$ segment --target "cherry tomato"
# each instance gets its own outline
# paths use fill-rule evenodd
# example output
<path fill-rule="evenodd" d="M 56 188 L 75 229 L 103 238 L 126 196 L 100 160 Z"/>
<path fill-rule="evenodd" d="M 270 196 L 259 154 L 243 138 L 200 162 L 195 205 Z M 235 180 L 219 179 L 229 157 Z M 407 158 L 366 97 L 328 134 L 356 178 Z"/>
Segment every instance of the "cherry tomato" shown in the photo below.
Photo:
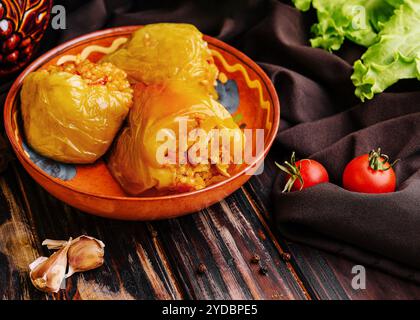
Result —
<path fill-rule="evenodd" d="M 381 153 L 380 147 L 377 151 L 373 150 L 370 153 L 359 156 L 350 161 L 346 167 L 343 174 L 343 187 L 350 191 L 365 193 L 385 193 L 394 192 L 396 188 L 396 175 L 393 167 L 398 160 L 393 163 L 389 163 L 389 157 Z"/>
<path fill-rule="evenodd" d="M 289 177 L 287 182 L 282 192 L 298 191 L 322 183 L 329 182 L 329 178 L 328 173 L 324 166 L 318 162 L 314 160 L 310 159 L 303 159 L 295 162 L 295 154 L 293 151 L 290 163 L 286 161 L 284 166 L 276 163 L 277 166 L 283 171 L 287 173 Z"/>

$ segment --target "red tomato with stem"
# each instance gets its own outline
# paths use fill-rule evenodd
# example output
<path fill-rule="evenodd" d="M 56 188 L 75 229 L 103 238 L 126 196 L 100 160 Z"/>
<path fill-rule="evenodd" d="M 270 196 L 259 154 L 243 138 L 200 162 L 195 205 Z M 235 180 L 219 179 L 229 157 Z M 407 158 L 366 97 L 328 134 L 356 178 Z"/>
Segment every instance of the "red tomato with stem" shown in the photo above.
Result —
<path fill-rule="evenodd" d="M 393 167 L 398 160 L 392 163 L 389 162 L 389 157 L 386 155 L 381 153 L 381 149 L 379 147 L 378 150 L 373 150 L 368 154 L 361 155 L 355 158 L 347 164 L 343 174 L 343 187 L 350 191 L 365 193 L 377 193 L 375 194 L 394 192 L 396 188 L 396 175 Z"/>
<path fill-rule="evenodd" d="M 283 192 L 297 191 L 317 185 L 321 183 L 329 182 L 329 178 L 328 173 L 324 166 L 320 163 L 314 160 L 310 159 L 304 159 L 297 161 L 295 159 L 295 151 L 292 154 L 290 163 L 286 161 L 283 165 L 276 164 L 281 170 L 288 174 L 288 180 L 283 190 Z"/>

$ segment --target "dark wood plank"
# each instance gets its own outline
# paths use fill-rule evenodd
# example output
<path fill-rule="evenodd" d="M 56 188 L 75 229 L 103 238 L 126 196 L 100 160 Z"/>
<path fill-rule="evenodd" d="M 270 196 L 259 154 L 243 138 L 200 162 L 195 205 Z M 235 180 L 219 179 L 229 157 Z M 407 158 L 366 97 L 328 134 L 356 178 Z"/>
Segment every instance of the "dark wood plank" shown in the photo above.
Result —
<path fill-rule="evenodd" d="M 281 235 L 275 234 L 284 250 L 288 250 L 292 255 L 291 263 L 311 296 L 318 299 L 403 299 L 420 297 L 420 287 L 407 281 L 394 277 L 372 268 L 366 268 L 367 272 L 367 290 L 354 290 L 351 286 L 351 281 L 354 275 L 351 272 L 352 267 L 357 263 L 341 257 L 335 256 L 320 250 L 303 245 L 290 242 L 281 237 Z M 266 161 L 264 171 L 261 175 L 252 177 L 249 183 L 245 185 L 245 189 L 261 219 L 265 220 L 269 219 L 271 207 L 270 194 L 273 182 L 278 170 L 274 167 L 274 160 L 269 156 Z"/>
<path fill-rule="evenodd" d="M 4 176 L 0 178 L 0 271 L 0 299 L 38 299 L 42 297 L 42 294 L 33 290 L 27 274 L 28 264 L 32 262 L 38 255 L 40 241 L 35 233 L 31 232 L 31 228 L 20 202 L 14 196 L 13 192 L 9 187 Z"/>
<path fill-rule="evenodd" d="M 265 225 L 258 219 L 243 190 L 239 190 L 231 196 L 217 204 L 197 214 L 187 217 L 154 223 L 159 233 L 164 235 L 162 240 L 167 252 L 172 252 L 171 258 L 179 277 L 187 289 L 190 298 L 197 299 L 303 299 L 310 298 L 291 266 L 283 261 L 281 257 L 281 249 L 277 248 Z M 261 257 L 261 263 L 269 270 L 266 275 L 261 275 L 259 266 L 251 263 L 251 258 L 256 254 Z M 208 270 L 205 274 L 197 274 L 197 268 L 202 262 Z"/>
<path fill-rule="evenodd" d="M 316 293 L 319 299 L 350 299 L 355 300 L 376 299 L 395 300 L 420 299 L 420 287 L 415 284 L 409 282 L 384 273 L 372 268 L 366 268 L 366 290 L 354 290 L 351 285 L 351 280 L 354 275 L 351 272 L 352 267 L 358 263 L 309 247 L 293 243 L 289 243 L 289 251 L 296 252 L 300 254 L 295 254 L 294 258 L 300 269 L 305 273 L 307 281 L 310 282 L 310 286 L 318 288 Z"/>
<path fill-rule="evenodd" d="M 12 165 L 0 179 L 0 275 L 0 297 L 4 299 L 180 299 L 184 297 L 184 293 L 175 279 L 159 242 L 153 235 L 150 224 L 146 223 L 116 221 L 99 218 L 82 213 L 62 203 L 45 192 L 27 175 L 19 165 Z M 38 256 L 51 254 L 47 249 L 40 246 L 44 238 L 64 239 L 86 234 L 102 239 L 106 245 L 105 264 L 100 269 L 73 276 L 67 281 L 65 292 L 47 295 L 36 290 L 29 281 L 27 265 Z"/>
<path fill-rule="evenodd" d="M 58 201 L 37 185 L 16 162 L 0 178 L 0 240 L 2 244 L 0 256 L 0 297 L 7 299 L 161 299 L 210 298 L 303 299 L 309 297 L 290 264 L 283 262 L 279 251 L 263 224 L 256 216 L 243 190 L 217 205 L 193 216 L 154 223 L 126 222 L 104 219 L 84 214 Z M 104 266 L 97 270 L 73 276 L 66 282 L 66 290 L 59 293 L 47 295 L 39 292 L 29 282 L 27 265 L 38 256 L 51 254 L 40 244 L 44 238 L 62 239 L 87 233 L 106 242 L 106 257 Z M 259 254 L 268 271 L 267 275 L 260 274 L 258 265 L 250 264 L 253 253 Z M 209 270 L 203 275 L 197 275 L 197 267 L 203 261 Z M 14 248 L 12 252 L 3 248 Z"/>

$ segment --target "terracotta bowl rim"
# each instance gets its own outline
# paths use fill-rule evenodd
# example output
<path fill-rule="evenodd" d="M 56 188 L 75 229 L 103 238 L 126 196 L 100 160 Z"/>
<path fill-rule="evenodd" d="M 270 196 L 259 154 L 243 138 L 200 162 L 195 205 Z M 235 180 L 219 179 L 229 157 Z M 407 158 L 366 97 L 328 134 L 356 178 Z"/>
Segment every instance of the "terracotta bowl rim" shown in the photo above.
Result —
<path fill-rule="evenodd" d="M 7 95 L 4 107 L 4 123 L 7 136 L 14 150 L 19 156 L 18 158 L 51 182 L 69 190 L 73 192 L 87 196 L 111 200 L 136 201 L 158 201 L 170 199 L 186 198 L 209 192 L 233 181 L 250 171 L 264 159 L 273 143 L 279 128 L 280 112 L 280 105 L 277 93 L 272 82 L 264 71 L 250 58 L 235 48 L 222 41 L 210 36 L 204 35 L 205 40 L 231 53 L 241 61 L 251 67 L 263 81 L 273 102 L 273 124 L 265 143 L 264 150 L 253 162 L 231 177 L 227 179 L 202 189 L 184 193 L 152 197 L 126 196 L 119 196 L 103 195 L 80 190 L 72 186 L 60 182 L 46 173 L 33 163 L 27 156 L 21 155 L 20 147 L 15 139 L 11 124 L 13 103 L 20 91 L 23 80 L 29 73 L 36 70 L 41 67 L 47 62 L 73 46 L 89 40 L 93 40 L 99 37 L 110 36 L 132 32 L 144 25 L 134 25 L 132 26 L 124 26 L 105 29 L 85 34 L 70 40 L 46 52 L 26 67 L 13 83 Z"/>

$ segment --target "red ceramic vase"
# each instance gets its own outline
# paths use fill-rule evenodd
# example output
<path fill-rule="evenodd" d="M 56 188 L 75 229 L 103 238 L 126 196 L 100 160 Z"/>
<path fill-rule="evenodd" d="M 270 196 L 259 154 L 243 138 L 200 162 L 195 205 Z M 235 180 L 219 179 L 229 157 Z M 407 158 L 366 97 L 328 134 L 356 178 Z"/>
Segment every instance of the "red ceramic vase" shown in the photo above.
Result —
<path fill-rule="evenodd" d="M 13 73 L 24 67 L 31 59 L 48 25 L 52 4 L 52 0 L 0 0 L 0 77 L 4 77 Z"/>

